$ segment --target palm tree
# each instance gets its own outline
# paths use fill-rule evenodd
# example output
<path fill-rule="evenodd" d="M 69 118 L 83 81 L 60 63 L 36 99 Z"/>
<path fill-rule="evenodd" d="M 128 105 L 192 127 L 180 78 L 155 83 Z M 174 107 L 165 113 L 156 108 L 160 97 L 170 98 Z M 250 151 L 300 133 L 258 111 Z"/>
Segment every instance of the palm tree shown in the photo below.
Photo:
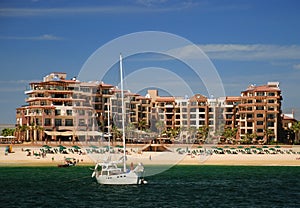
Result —
<path fill-rule="evenodd" d="M 14 136 L 15 130 L 16 129 L 5 128 L 3 129 L 1 134 L 3 135 L 1 136 Z"/>
<path fill-rule="evenodd" d="M 112 136 L 113 136 L 112 145 L 113 145 L 116 140 L 116 138 L 120 138 L 122 135 L 122 134 L 116 126 L 113 126 L 111 130 Z"/>
<path fill-rule="evenodd" d="M 189 137 L 187 138 L 193 141 L 193 143 L 195 143 L 197 139 L 197 133 L 198 129 L 197 128 L 192 126 L 193 127 L 190 127 L 187 129 Z"/>
<path fill-rule="evenodd" d="M 22 142 L 26 139 L 23 138 L 25 137 L 25 133 L 26 133 L 28 129 L 29 131 L 29 127 L 26 125 L 21 125 L 23 126 L 19 126 L 19 130 L 21 134 L 21 138 Z"/>
<path fill-rule="evenodd" d="M 144 120 L 139 120 L 138 125 L 139 130 L 145 130 L 145 129 L 147 125 L 146 121 Z"/>
<path fill-rule="evenodd" d="M 196 135 L 197 139 L 199 140 L 199 144 L 201 143 L 205 143 L 206 139 L 208 136 L 209 131 L 209 127 L 206 125 L 207 126 L 202 126 L 198 128 Z"/>
<path fill-rule="evenodd" d="M 155 124 L 155 126 L 158 131 L 158 135 L 160 136 L 162 132 L 162 131 L 164 128 L 164 122 L 162 120 L 158 120 Z"/>
<path fill-rule="evenodd" d="M 264 132 L 264 143 L 265 143 L 269 144 L 270 140 L 269 142 L 269 136 L 274 134 L 274 131 L 270 129 L 265 129 Z"/>
<path fill-rule="evenodd" d="M 226 128 L 224 132 L 222 133 L 222 137 L 223 135 L 226 139 L 227 140 L 231 141 L 231 142 L 235 140 L 238 130 L 237 128 Z"/>
<path fill-rule="evenodd" d="M 299 139 L 300 125 L 300 121 L 293 123 L 292 127 L 291 128 L 295 134 L 295 143 L 299 143 Z"/>
<path fill-rule="evenodd" d="M 36 130 L 38 131 L 38 137 L 37 137 L 40 142 L 43 138 L 44 130 L 45 129 L 41 126 L 36 126 Z"/>
<path fill-rule="evenodd" d="M 250 142 L 254 143 L 254 141 L 257 137 L 257 134 L 253 133 L 249 135 Z"/>
<path fill-rule="evenodd" d="M 132 138 L 133 134 L 132 134 L 135 128 L 135 125 L 132 123 L 128 123 L 128 125 L 127 125 L 125 130 L 129 138 Z"/>
<path fill-rule="evenodd" d="M 246 133 L 244 137 L 243 135 L 243 139 L 241 141 L 242 144 L 250 144 L 252 140 L 253 135 L 254 134 Z"/>
<path fill-rule="evenodd" d="M 176 136 L 178 135 L 179 131 L 176 129 L 172 128 L 166 131 L 166 132 L 171 141 L 173 141 Z"/>

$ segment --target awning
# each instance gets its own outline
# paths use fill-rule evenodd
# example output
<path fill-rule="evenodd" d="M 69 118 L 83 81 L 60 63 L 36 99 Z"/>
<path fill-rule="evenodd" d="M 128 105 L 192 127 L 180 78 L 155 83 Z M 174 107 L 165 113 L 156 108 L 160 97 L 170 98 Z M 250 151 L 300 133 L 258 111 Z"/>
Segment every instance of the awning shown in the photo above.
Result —
<path fill-rule="evenodd" d="M 70 131 L 62 131 L 64 132 L 58 131 L 44 131 L 47 135 L 52 136 L 74 136 L 72 135 L 77 136 L 102 136 L 103 134 L 102 132 L 94 131 L 74 131 L 76 132 Z"/>

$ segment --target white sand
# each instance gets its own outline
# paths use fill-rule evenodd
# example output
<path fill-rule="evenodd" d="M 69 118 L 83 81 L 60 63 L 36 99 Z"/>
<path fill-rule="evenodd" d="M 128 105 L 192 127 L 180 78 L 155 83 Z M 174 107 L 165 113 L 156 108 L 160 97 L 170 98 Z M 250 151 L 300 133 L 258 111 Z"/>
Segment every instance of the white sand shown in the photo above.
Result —
<path fill-rule="evenodd" d="M 176 152 L 144 152 L 140 154 L 132 152 L 128 157 L 128 163 L 132 162 L 135 164 L 139 162 L 148 165 L 173 165 L 177 164 L 188 165 L 254 165 L 273 166 L 271 165 L 280 166 L 300 166 L 300 154 L 249 154 L 215 154 L 207 156 L 201 155 L 192 157 L 191 155 L 181 155 Z M 107 155 L 94 153 L 90 154 L 80 155 L 76 153 L 64 154 L 56 153 L 58 154 L 47 154 L 46 157 L 38 157 L 31 154 L 31 156 L 26 156 L 27 152 L 21 149 L 29 149 L 35 152 L 40 152 L 41 146 L 29 146 L 13 146 L 14 153 L 5 154 L 5 146 L 0 146 L 0 166 L 56 166 L 63 163 L 65 157 L 70 158 L 74 158 L 79 161 L 78 165 L 94 165 L 96 161 L 100 161 L 108 157 Z M 118 154 L 112 154 L 113 159 L 118 159 L 123 155 L 120 153 Z"/>

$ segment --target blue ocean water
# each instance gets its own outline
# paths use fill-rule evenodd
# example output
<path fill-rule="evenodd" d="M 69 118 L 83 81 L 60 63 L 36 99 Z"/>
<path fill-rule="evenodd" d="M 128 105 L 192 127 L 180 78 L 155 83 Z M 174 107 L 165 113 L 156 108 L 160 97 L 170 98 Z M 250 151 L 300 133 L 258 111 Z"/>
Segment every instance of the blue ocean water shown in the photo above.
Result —
<path fill-rule="evenodd" d="M 167 171 L 157 175 L 146 177 L 149 183 L 145 185 L 123 186 L 110 186 L 97 184 L 94 178 L 91 178 L 92 171 L 87 167 L 77 167 L 68 168 L 46 167 L 0 167 L 0 203 L 1 207 L 300 207 L 300 167 L 274 167 L 270 166 L 266 167 L 228 166 L 175 166 Z M 145 170 L 158 168 L 155 166 L 147 166 Z"/>

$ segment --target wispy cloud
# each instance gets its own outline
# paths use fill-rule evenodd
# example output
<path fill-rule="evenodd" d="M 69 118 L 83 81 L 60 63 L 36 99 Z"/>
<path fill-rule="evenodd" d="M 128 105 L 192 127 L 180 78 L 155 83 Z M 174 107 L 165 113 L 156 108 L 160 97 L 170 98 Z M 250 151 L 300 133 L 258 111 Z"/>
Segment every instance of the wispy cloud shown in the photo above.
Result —
<path fill-rule="evenodd" d="M 3 84 L 28 84 L 32 82 L 37 82 L 41 80 L 0 80 L 0 85 Z"/>
<path fill-rule="evenodd" d="M 29 16 L 34 16 L 57 15 L 63 15 L 96 14 L 109 14 L 130 13 L 134 13 L 157 12 L 164 12 L 177 11 L 188 8 L 186 4 L 181 4 L 180 5 L 164 7 L 165 6 L 154 7 L 142 6 L 138 5 L 120 6 L 106 6 L 84 7 L 78 7 L 56 8 L 0 8 L 0 16 L 16 17 Z"/>
<path fill-rule="evenodd" d="M 208 56 L 210 58 L 214 59 L 242 61 L 269 60 L 282 60 L 291 59 L 295 60 L 300 59 L 300 45 L 277 45 L 255 44 L 208 44 L 204 45 L 198 45 L 198 47 L 204 51 Z M 181 57 L 192 59 L 199 58 L 197 55 L 199 51 L 195 51 L 198 49 L 194 47 L 196 46 L 189 45 L 181 48 L 173 49 L 171 52 Z"/>
<path fill-rule="evenodd" d="M 293 68 L 299 70 L 300 70 L 300 64 L 297 64 L 293 65 Z"/>
<path fill-rule="evenodd" d="M 28 37 L 24 36 L 26 37 L 18 36 L 0 36 L 0 39 L 15 40 L 28 40 L 45 41 L 52 41 L 63 40 L 63 38 L 49 34 L 43 34 L 45 35 L 37 36 L 30 36 Z"/>

